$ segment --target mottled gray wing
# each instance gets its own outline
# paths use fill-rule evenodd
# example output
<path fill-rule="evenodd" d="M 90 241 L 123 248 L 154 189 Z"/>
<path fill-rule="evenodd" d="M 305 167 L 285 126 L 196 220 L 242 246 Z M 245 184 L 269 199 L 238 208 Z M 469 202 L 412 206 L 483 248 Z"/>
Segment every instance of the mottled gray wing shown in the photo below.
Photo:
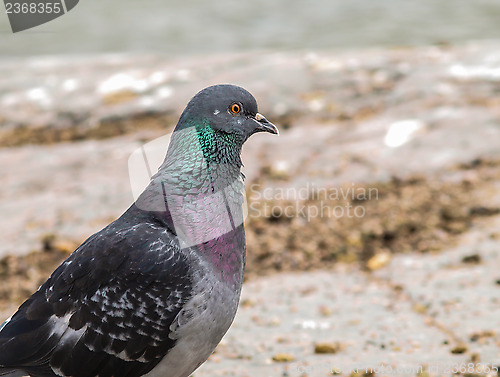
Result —
<path fill-rule="evenodd" d="M 132 225 L 127 228 L 118 220 L 85 241 L 19 309 L 17 313 L 6 323 L 0 334 L 0 365 L 6 370 L 22 370 L 33 376 L 43 376 L 70 375 L 75 377 L 108 376 L 131 377 L 144 375 L 154 367 L 175 343 L 175 339 L 169 338 L 169 327 L 190 296 L 191 282 L 188 276 L 188 263 L 179 251 L 175 236 L 159 224 L 149 223 Z"/>

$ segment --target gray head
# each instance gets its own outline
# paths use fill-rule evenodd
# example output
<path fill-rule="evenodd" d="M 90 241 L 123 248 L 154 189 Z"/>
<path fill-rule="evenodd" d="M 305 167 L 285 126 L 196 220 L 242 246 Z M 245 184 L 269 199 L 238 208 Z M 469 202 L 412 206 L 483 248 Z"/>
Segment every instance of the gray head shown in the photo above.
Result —
<path fill-rule="evenodd" d="M 274 134 L 278 134 L 278 130 L 276 126 L 267 120 L 264 116 L 259 113 L 255 98 L 246 90 L 240 87 L 232 85 L 214 85 L 206 88 L 197 93 L 188 104 L 181 116 L 175 131 L 188 127 L 197 126 L 201 123 L 208 124 L 214 132 L 233 136 L 234 141 L 241 145 L 253 134 L 257 132 L 269 132 Z"/>

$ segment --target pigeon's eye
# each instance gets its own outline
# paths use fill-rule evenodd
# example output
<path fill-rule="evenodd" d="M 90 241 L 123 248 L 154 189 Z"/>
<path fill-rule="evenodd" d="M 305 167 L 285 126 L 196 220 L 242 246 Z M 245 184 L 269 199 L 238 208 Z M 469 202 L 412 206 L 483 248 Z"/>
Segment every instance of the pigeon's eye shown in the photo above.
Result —
<path fill-rule="evenodd" d="M 238 104 L 238 103 L 234 103 L 230 106 L 230 110 L 233 114 L 237 114 L 241 112 L 241 105 Z"/>

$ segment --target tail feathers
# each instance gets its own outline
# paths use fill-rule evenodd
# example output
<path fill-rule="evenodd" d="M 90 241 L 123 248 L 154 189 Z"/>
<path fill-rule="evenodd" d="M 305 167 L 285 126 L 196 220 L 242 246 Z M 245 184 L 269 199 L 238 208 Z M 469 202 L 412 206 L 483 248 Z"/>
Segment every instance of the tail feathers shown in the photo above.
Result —
<path fill-rule="evenodd" d="M 23 371 L 13 370 L 9 368 L 5 368 L 0 365 L 0 376 L 5 377 L 22 377 L 26 375 Z M 11 318 L 9 318 L 1 324 L 0 325 L 0 331 L 10 322 Z"/>
<path fill-rule="evenodd" d="M 56 376 L 53 372 L 48 364 L 48 360 L 51 351 L 58 340 L 57 335 L 53 333 L 53 321 L 50 316 L 39 316 L 31 320 L 26 317 L 26 310 L 31 302 L 32 298 L 29 298 L 13 316 L 0 325 L 0 377 L 15 377 L 28 376 L 37 377 Z"/>
<path fill-rule="evenodd" d="M 26 376 L 26 372 L 25 374 L 24 372 L 15 370 L 2 368 L 0 365 L 0 376 L 5 377 L 21 377 Z"/>

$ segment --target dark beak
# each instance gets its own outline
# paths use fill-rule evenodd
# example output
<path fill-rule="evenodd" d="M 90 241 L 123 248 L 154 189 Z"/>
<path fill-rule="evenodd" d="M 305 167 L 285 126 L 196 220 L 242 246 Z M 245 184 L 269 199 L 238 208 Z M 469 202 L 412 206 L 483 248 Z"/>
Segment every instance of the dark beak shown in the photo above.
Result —
<path fill-rule="evenodd" d="M 279 135 L 279 131 L 277 127 L 272 123 L 267 120 L 262 114 L 258 113 L 254 116 L 254 120 L 258 123 L 258 125 L 255 130 L 255 132 L 268 132 L 274 134 Z"/>

